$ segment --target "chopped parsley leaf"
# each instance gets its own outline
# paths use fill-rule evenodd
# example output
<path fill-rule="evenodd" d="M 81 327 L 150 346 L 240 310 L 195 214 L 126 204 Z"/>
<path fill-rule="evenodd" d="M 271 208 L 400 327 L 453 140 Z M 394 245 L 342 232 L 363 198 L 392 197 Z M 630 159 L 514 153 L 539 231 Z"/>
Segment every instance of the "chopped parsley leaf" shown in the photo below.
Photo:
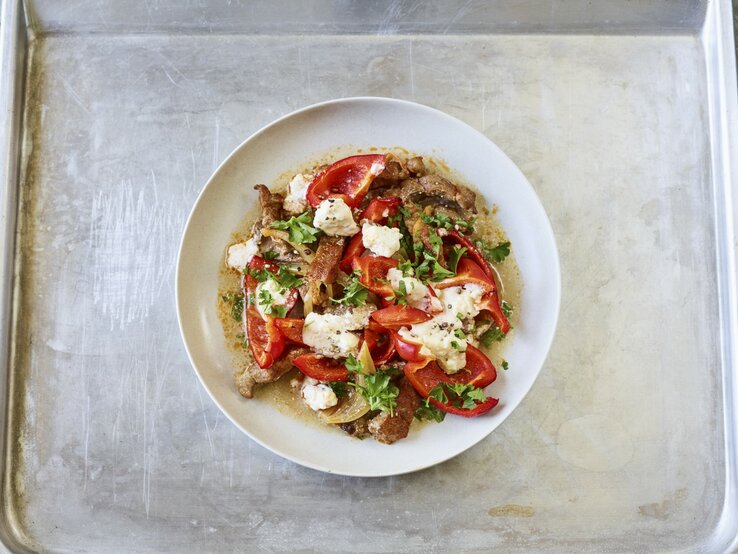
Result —
<path fill-rule="evenodd" d="M 228 293 L 221 296 L 222 301 L 231 304 L 231 317 L 237 321 L 241 321 L 244 308 L 244 295 L 241 293 Z"/>
<path fill-rule="evenodd" d="M 360 281 L 361 272 L 356 269 L 351 275 L 344 288 L 344 293 L 342 297 L 338 299 L 331 299 L 333 302 L 343 304 L 350 304 L 356 306 L 363 305 L 366 303 L 369 291 Z"/>
<path fill-rule="evenodd" d="M 405 282 L 404 280 L 400 280 L 398 284 L 398 288 L 395 292 L 394 296 L 397 304 L 400 305 L 407 305 L 407 292 Z"/>
<path fill-rule="evenodd" d="M 400 263 L 397 269 L 401 271 L 404 277 L 413 277 L 414 273 L 411 262 L 408 260 Z"/>
<path fill-rule="evenodd" d="M 421 216 L 422 221 L 427 224 L 437 228 L 443 228 L 447 230 L 456 229 L 466 233 L 470 233 L 474 231 L 473 225 L 475 220 L 473 219 L 468 222 L 462 219 L 453 220 L 445 214 L 438 213 L 433 215 L 425 214 Z"/>
<path fill-rule="evenodd" d="M 271 227 L 276 229 L 288 231 L 290 241 L 299 244 L 310 244 L 316 242 L 322 231 L 312 226 L 313 216 L 312 212 L 308 211 L 296 217 L 292 217 L 288 220 L 278 220 L 273 222 Z"/>
<path fill-rule="evenodd" d="M 485 240 L 477 240 L 475 244 L 482 252 L 485 257 L 490 261 L 496 263 L 502 263 L 510 253 L 510 241 L 498 243 L 495 247 L 491 247 Z"/>
<path fill-rule="evenodd" d="M 327 385 L 333 390 L 334 394 L 338 397 L 344 397 L 348 394 L 347 387 L 347 383 L 338 381 L 333 382 L 328 382 Z"/>
<path fill-rule="evenodd" d="M 509 365 L 507 361 L 503 359 L 501 363 L 501 366 L 503 370 L 507 370 L 509 367 Z"/>
<path fill-rule="evenodd" d="M 494 342 L 502 341 L 505 337 L 505 334 L 495 324 L 487 330 L 479 337 L 480 342 L 485 346 L 488 347 Z"/>
<path fill-rule="evenodd" d="M 304 283 L 301 279 L 284 267 L 280 267 L 276 274 L 268 269 L 257 269 L 253 268 L 248 270 L 250 275 L 260 282 L 266 281 L 267 279 L 271 279 L 278 283 L 282 288 L 296 288 L 302 285 Z"/>
<path fill-rule="evenodd" d="M 264 307 L 263 312 L 267 315 L 271 315 L 275 317 L 284 318 L 287 312 L 287 306 L 275 305 L 273 296 L 269 291 L 264 288 L 260 288 L 258 295 L 258 304 Z"/>
<path fill-rule="evenodd" d="M 459 408 L 468 409 L 472 409 L 476 407 L 478 402 L 483 402 L 487 398 L 483 389 L 471 385 L 460 383 L 441 383 L 430 391 L 429 395 L 424 404 L 430 406 L 429 397 L 443 403 Z"/>
<path fill-rule="evenodd" d="M 458 264 L 461 258 L 467 250 L 467 248 L 454 245 L 449 255 L 448 268 L 450 272 L 451 270 L 454 274 L 456 273 Z"/>
<path fill-rule="evenodd" d="M 432 405 L 427 405 L 421 404 L 416 411 L 414 415 L 417 420 L 423 420 L 441 422 L 445 419 L 445 413 Z"/>
<path fill-rule="evenodd" d="M 356 359 L 353 355 L 349 355 L 346 361 L 345 366 L 350 373 L 363 376 L 363 386 L 355 382 L 350 382 L 349 385 L 354 387 L 368 403 L 371 410 L 376 410 L 387 412 L 392 416 L 396 407 L 396 401 L 399 394 L 399 388 L 391 383 L 391 375 L 386 372 L 377 372 L 370 375 L 363 373 L 363 364 Z"/>
<path fill-rule="evenodd" d="M 278 255 L 277 251 L 272 250 L 270 250 L 263 253 L 261 256 L 267 260 L 274 260 Z"/>

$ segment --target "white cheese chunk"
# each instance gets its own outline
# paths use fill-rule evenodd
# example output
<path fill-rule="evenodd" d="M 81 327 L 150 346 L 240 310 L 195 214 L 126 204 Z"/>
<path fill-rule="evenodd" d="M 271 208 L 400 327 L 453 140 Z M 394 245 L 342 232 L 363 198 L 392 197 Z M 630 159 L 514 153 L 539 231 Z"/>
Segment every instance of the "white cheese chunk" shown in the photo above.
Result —
<path fill-rule="evenodd" d="M 276 317 L 277 313 L 267 314 L 266 312 L 269 307 L 282 306 L 286 305 L 287 301 L 285 294 L 287 290 L 279 285 L 277 282 L 272 279 L 268 279 L 258 284 L 256 291 L 257 310 L 263 315 L 261 316 L 269 315 Z M 271 299 L 266 302 L 262 301 L 264 297 Z M 266 295 L 263 291 L 266 291 Z"/>
<path fill-rule="evenodd" d="M 479 285 L 471 284 L 437 290 L 438 296 L 444 310 L 429 321 L 413 325 L 409 329 L 403 326 L 399 331 L 399 335 L 409 341 L 422 344 L 421 354 L 433 356 L 446 373 L 455 373 L 464 368 L 466 363 L 466 355 L 467 339 L 457 337 L 457 330 L 463 331 L 463 320 L 475 317 L 480 311 L 479 306 L 484 290 Z M 458 332 L 461 337 L 465 335 Z"/>
<path fill-rule="evenodd" d="M 436 311 L 440 310 L 440 301 L 431 295 L 426 285 L 416 278 L 412 277 L 403 277 L 403 272 L 396 268 L 390 268 L 387 273 L 387 279 L 394 291 L 400 290 L 400 282 L 404 284 L 406 295 L 406 299 L 409 306 L 427 311 Z"/>
<path fill-rule="evenodd" d="M 400 249 L 400 240 L 402 235 L 399 229 L 385 226 L 366 221 L 362 226 L 362 240 L 363 246 L 367 248 L 377 255 L 381 256 L 390 257 Z"/>
<path fill-rule="evenodd" d="M 316 411 L 326 409 L 335 406 L 338 402 L 337 396 L 330 386 L 320 383 L 316 380 L 308 377 L 303 382 L 300 392 L 302 397 L 305 402 L 311 409 Z"/>
<path fill-rule="evenodd" d="M 340 198 L 329 198 L 320 203 L 315 213 L 313 225 L 323 231 L 330 236 L 351 236 L 355 234 L 359 231 L 359 226 L 355 223 L 350 207 Z"/>
<path fill-rule="evenodd" d="M 289 182 L 288 193 L 283 202 L 283 207 L 288 213 L 295 214 L 303 213 L 308 207 L 306 196 L 307 188 L 313 179 L 313 175 L 308 175 L 298 174 Z"/>
<path fill-rule="evenodd" d="M 324 356 L 336 358 L 358 353 L 359 336 L 351 331 L 361 329 L 367 325 L 370 311 L 366 310 L 348 311 L 341 314 L 319 314 L 312 312 L 306 316 L 303 331 L 303 341 L 317 353 Z"/>
<path fill-rule="evenodd" d="M 461 286 L 449 287 L 438 291 L 438 296 L 443 305 L 444 311 L 450 311 L 455 318 L 459 314 L 464 319 L 476 317 L 480 311 L 478 306 L 484 291 L 482 287 L 476 284 L 471 283 Z"/>
<path fill-rule="evenodd" d="M 259 254 L 259 246 L 253 237 L 245 243 L 237 243 L 230 246 L 227 251 L 226 263 L 228 267 L 242 271 L 247 267 L 252 258 Z"/>

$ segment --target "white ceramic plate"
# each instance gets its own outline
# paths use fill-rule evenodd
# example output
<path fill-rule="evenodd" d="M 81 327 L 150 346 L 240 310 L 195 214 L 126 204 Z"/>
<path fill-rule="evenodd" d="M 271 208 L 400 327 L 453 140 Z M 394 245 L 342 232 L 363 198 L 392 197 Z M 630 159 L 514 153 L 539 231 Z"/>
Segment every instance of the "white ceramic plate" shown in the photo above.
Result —
<path fill-rule="evenodd" d="M 321 471 L 354 476 L 386 476 L 415 471 L 445 461 L 481 441 L 506 419 L 528 392 L 540 371 L 554 336 L 560 304 L 560 267 L 553 233 L 544 210 L 531 185 L 510 159 L 490 140 L 461 121 L 429 107 L 396 99 L 366 97 L 342 99 L 314 105 L 285 116 L 250 136 L 220 166 L 203 189 L 187 222 L 179 253 L 176 280 L 177 308 L 180 328 L 190 360 L 205 389 L 227 417 L 253 440 L 289 460 Z M 363 148 L 374 146 L 401 146 L 413 152 L 436 156 L 480 190 L 489 206 L 499 205 L 498 218 L 510 240 L 521 273 L 522 291 L 518 311 L 518 324 L 504 352 L 512 370 L 498 372 L 498 379 L 487 390 L 501 402 L 489 415 L 470 419 L 448 416 L 442 424 L 427 424 L 390 447 L 371 440 L 357 441 L 335 430 L 304 424 L 263 401 L 242 399 L 233 385 L 231 361 L 216 312 L 218 274 L 223 250 L 246 212 L 258 202 L 253 184 L 273 182 L 281 173 L 312 158 L 316 154 L 348 145 Z"/>

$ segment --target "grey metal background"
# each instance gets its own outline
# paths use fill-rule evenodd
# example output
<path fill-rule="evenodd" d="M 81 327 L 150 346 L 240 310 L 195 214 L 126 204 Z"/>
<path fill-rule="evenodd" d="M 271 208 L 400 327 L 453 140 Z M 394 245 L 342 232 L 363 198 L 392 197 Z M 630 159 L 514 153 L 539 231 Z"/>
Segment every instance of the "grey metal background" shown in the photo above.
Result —
<path fill-rule="evenodd" d="M 102 552 L 149 551 L 442 551 L 451 550 L 622 551 L 722 549 L 735 537 L 731 467 L 733 363 L 727 337 L 734 312 L 724 306 L 734 282 L 725 199 L 732 189 L 719 154 L 729 133 L 725 93 L 713 51 L 732 44 L 715 11 L 730 19 L 729 3 L 679 2 L 573 2 L 463 3 L 383 2 L 373 9 L 360 2 L 257 3 L 36 1 L 26 89 L 10 377 L 10 426 L 6 441 L 4 517 L 6 539 L 31 549 Z M 519 165 L 538 193 L 552 221 L 562 258 L 563 296 L 560 328 L 542 376 L 516 412 L 489 439 L 450 462 L 416 474 L 379 480 L 322 475 L 278 458 L 241 435 L 209 401 L 188 363 L 177 329 L 173 293 L 175 256 L 182 228 L 195 197 L 218 163 L 249 134 L 282 114 L 317 101 L 351 95 L 382 95 L 414 100 L 444 110 L 483 131 Z"/>

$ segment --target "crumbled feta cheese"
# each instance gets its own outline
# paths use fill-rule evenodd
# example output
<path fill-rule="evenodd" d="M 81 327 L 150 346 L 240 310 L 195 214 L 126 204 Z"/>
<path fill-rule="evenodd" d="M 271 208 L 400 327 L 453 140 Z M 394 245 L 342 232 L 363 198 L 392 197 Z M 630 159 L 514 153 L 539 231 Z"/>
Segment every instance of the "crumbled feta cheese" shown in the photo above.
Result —
<path fill-rule="evenodd" d="M 376 176 L 380 174 L 384 171 L 384 164 L 378 163 L 376 162 L 371 165 L 369 172 L 371 175 Z"/>
<path fill-rule="evenodd" d="M 287 302 L 287 298 L 284 294 L 288 291 L 272 279 L 267 279 L 257 285 L 256 292 L 257 310 L 264 316 L 269 314 L 264 313 L 269 306 L 284 306 Z M 271 299 L 271 301 L 262 304 L 262 291 L 266 291 Z"/>
<path fill-rule="evenodd" d="M 443 305 L 444 310 L 452 311 L 454 316 L 461 314 L 462 319 L 471 318 L 476 317 L 480 311 L 478 307 L 484 292 L 483 288 L 476 284 L 470 283 L 462 286 L 449 287 L 438 291 L 438 296 Z"/>
<path fill-rule="evenodd" d="M 328 235 L 333 236 L 352 236 L 358 232 L 359 228 L 355 222 L 350 207 L 340 198 L 329 198 L 320 203 L 315 213 L 313 225 L 322 230 Z"/>
<path fill-rule="evenodd" d="M 455 373 L 465 367 L 467 340 L 456 336 L 456 330 L 463 330 L 463 319 L 474 318 L 479 312 L 479 304 L 484 291 L 479 285 L 471 284 L 438 290 L 437 293 L 443 306 L 443 312 L 435 316 L 429 321 L 413 325 L 409 329 L 403 326 L 399 331 L 399 335 L 409 341 L 422 344 L 421 354 L 434 356 L 443 370 L 447 373 Z"/>
<path fill-rule="evenodd" d="M 306 190 L 313 179 L 313 175 L 296 174 L 289 184 L 288 194 L 285 198 L 283 204 L 283 208 L 288 212 L 292 214 L 298 214 L 307 210 Z"/>
<path fill-rule="evenodd" d="M 320 383 L 316 380 L 308 377 L 304 381 L 301 388 L 301 395 L 306 404 L 314 411 L 326 409 L 335 406 L 338 402 L 337 396 L 330 386 Z"/>
<path fill-rule="evenodd" d="M 227 251 L 227 256 L 226 263 L 228 267 L 242 271 L 247 267 L 252 258 L 259 254 L 259 247 L 255 239 L 251 238 L 245 243 L 237 243 L 230 246 Z"/>
<path fill-rule="evenodd" d="M 441 308 L 439 300 L 431 295 L 427 286 L 415 277 L 403 277 L 403 272 L 396 268 L 390 268 L 387 273 L 387 279 L 394 291 L 400 290 L 400 282 L 404 283 L 406 294 L 406 299 L 409 306 L 427 311 L 439 311 Z"/>
<path fill-rule="evenodd" d="M 358 354 L 359 336 L 351 331 L 361 329 L 367 325 L 370 311 L 366 310 L 348 310 L 344 313 L 338 314 L 328 313 L 324 314 L 310 313 L 306 316 L 303 328 L 303 341 L 320 355 L 331 357 L 346 357 L 350 354 Z"/>
<path fill-rule="evenodd" d="M 363 246 L 367 248 L 377 255 L 381 256 L 390 257 L 400 249 L 400 240 L 402 235 L 399 229 L 380 225 L 368 221 L 362 224 L 362 240 Z"/>

